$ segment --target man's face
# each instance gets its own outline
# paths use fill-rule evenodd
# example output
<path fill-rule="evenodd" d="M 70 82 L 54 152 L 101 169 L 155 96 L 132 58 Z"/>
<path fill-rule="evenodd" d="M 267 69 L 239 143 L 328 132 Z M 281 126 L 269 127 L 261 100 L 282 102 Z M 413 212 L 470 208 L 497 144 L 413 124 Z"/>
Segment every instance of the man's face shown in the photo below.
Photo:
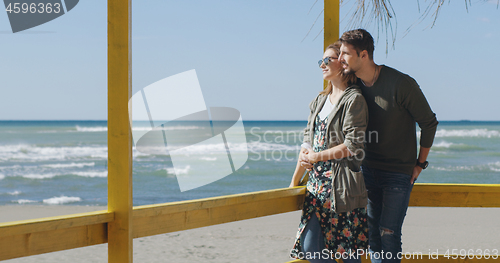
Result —
<path fill-rule="evenodd" d="M 340 51 L 339 61 L 343 64 L 344 73 L 356 73 L 361 67 L 361 59 L 352 45 L 343 43 L 341 46 Z"/>

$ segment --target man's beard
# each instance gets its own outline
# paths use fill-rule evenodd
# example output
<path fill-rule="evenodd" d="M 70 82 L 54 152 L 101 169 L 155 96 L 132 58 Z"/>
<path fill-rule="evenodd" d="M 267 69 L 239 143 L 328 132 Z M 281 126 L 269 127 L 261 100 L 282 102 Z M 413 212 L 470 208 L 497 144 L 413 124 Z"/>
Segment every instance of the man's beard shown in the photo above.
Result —
<path fill-rule="evenodd" d="M 357 72 L 351 68 L 347 68 L 343 70 L 344 74 L 347 74 L 345 75 L 350 74 L 354 74 Z"/>

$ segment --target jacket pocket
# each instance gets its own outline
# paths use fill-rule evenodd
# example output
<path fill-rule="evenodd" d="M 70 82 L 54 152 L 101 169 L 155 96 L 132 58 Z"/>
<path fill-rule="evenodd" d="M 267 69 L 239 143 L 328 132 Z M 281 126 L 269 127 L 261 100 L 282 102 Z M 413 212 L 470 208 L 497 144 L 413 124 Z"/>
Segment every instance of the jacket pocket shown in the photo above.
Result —
<path fill-rule="evenodd" d="M 366 188 L 363 174 L 360 170 L 359 172 L 355 172 L 349 169 L 349 171 L 351 174 L 351 179 L 352 181 L 350 191 L 350 195 L 353 197 L 366 195 Z"/>
<path fill-rule="evenodd" d="M 367 193 L 365 185 L 363 173 L 361 171 L 357 172 L 352 170 L 344 163 L 339 165 L 336 176 L 334 181 L 335 197 L 332 201 L 335 203 L 335 211 L 338 213 L 350 211 L 356 208 L 361 208 L 367 206 Z"/>

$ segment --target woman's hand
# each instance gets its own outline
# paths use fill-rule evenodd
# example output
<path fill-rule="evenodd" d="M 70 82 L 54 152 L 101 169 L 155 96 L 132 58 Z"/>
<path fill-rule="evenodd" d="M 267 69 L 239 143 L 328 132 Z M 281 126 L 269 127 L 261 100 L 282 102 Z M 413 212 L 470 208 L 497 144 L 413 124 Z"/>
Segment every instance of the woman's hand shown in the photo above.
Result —
<path fill-rule="evenodd" d="M 299 155 L 299 159 L 301 166 L 305 168 L 306 170 L 311 171 L 313 167 L 313 166 L 309 161 L 307 155 L 308 157 L 309 150 L 304 148 L 302 148 L 300 153 Z"/>
<path fill-rule="evenodd" d="M 319 161 L 320 161 L 320 154 L 316 152 L 312 151 L 306 154 L 308 155 L 305 156 L 310 164 L 312 168 L 312 164 L 313 164 Z"/>

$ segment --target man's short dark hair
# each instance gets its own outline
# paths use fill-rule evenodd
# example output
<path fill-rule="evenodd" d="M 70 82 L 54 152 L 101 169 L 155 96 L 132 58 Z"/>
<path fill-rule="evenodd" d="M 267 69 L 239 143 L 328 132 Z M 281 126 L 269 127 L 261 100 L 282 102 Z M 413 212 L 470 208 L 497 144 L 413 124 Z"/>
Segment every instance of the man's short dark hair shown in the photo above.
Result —
<path fill-rule="evenodd" d="M 340 41 L 343 43 L 352 45 L 356 51 L 358 55 L 364 50 L 367 50 L 370 59 L 373 60 L 374 42 L 373 38 L 369 32 L 364 29 L 357 29 L 344 32 L 340 39 Z"/>

